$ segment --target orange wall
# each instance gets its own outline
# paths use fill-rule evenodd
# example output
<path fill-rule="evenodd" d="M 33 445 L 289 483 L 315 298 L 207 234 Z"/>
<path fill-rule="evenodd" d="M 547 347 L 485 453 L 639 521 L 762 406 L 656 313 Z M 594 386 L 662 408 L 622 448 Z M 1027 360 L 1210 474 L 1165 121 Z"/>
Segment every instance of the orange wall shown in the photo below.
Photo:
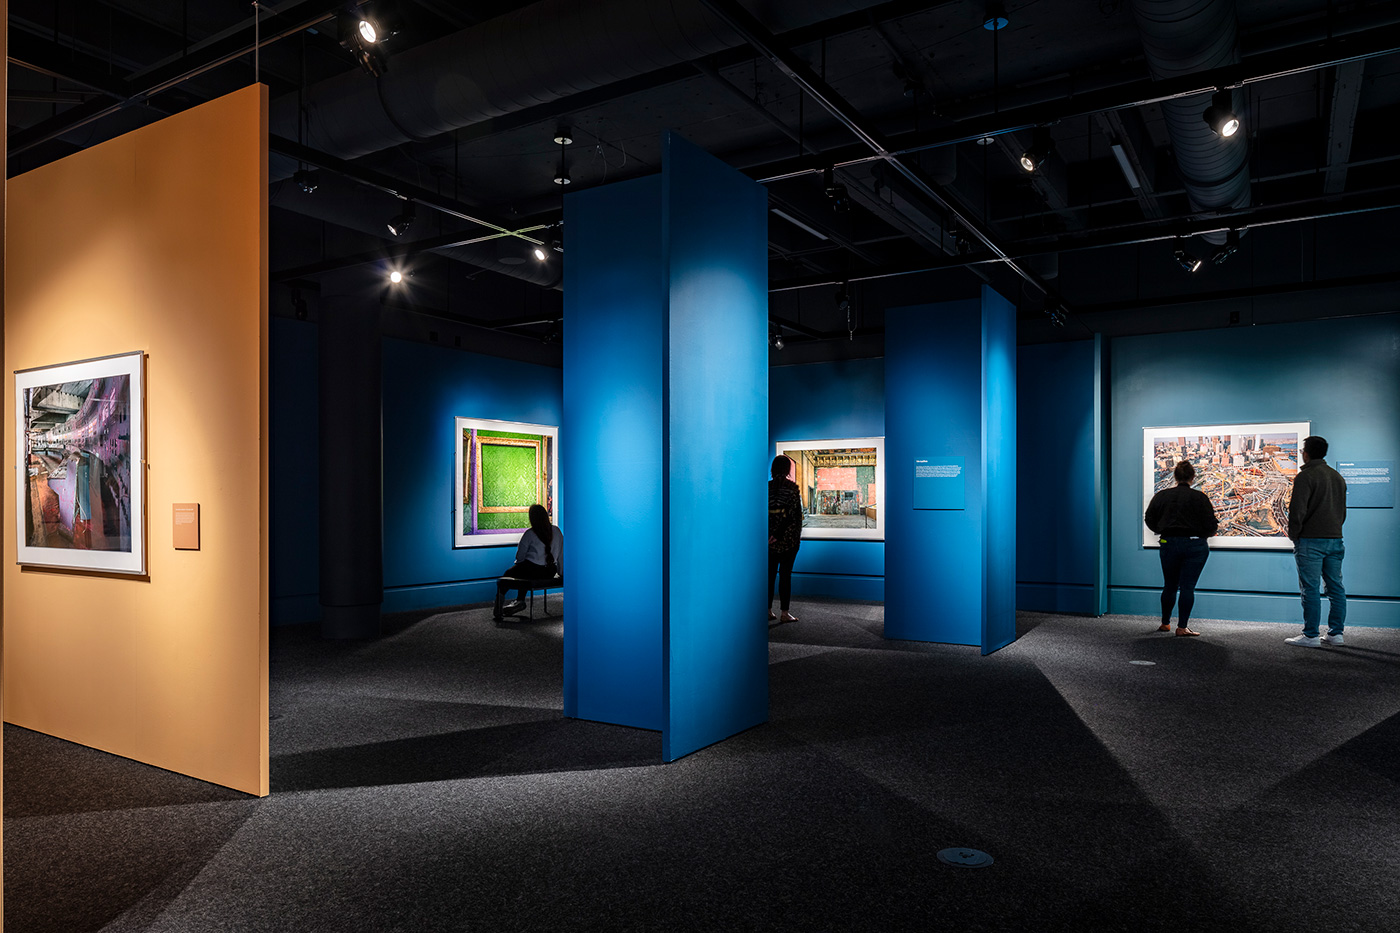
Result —
<path fill-rule="evenodd" d="M 146 521 L 148 577 L 136 578 L 24 569 L 15 565 L 15 470 L 4 470 L 4 716 L 8 722 L 251 793 L 268 793 L 267 553 L 267 88 L 255 85 L 10 180 L 9 230 L 5 287 L 5 463 L 15 463 L 14 370 L 138 350 L 146 355 Z M 172 507 L 174 502 L 200 502 L 201 550 L 172 549 Z"/>
<path fill-rule="evenodd" d="M 5 238 L 5 200 L 6 180 L 0 177 L 0 295 L 3 295 L 4 271 L 3 255 Z M 0 50 L 7 51 L 8 0 L 0 0 Z M 3 718 L 3 635 L 4 631 L 3 614 L 0 614 L 0 718 Z M 0 810 L 3 810 L 3 740 L 0 736 Z M 7 151 L 7 123 L 0 126 L 0 151 Z M 0 73 L 0 98 L 7 99 L 7 73 Z M 0 931 L 3 931 L 3 884 L 0 884 Z M 0 528 L 3 528 L 8 510 L 0 502 Z M 0 866 L 3 866 L 3 833 L 0 829 Z M 3 600 L 3 578 L 0 578 L 0 600 Z M 3 335 L 0 333 L 0 355 L 3 355 Z M 0 296 L 0 317 L 3 317 L 3 298 Z"/>

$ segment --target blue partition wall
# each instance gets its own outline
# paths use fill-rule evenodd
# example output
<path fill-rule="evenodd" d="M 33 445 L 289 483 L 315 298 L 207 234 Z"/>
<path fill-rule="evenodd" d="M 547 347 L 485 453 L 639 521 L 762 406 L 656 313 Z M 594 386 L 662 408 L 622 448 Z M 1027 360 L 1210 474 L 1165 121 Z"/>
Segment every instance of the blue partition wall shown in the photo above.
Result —
<path fill-rule="evenodd" d="M 885 633 L 887 637 L 981 646 L 986 653 L 1014 639 L 1015 467 L 1015 368 L 1014 307 L 986 288 L 980 299 L 892 309 L 886 315 L 886 536 Z M 962 458 L 963 509 L 916 509 L 916 460 Z"/>
<path fill-rule="evenodd" d="M 1119 339 L 1111 344 L 1112 440 L 1111 612 L 1156 615 L 1161 580 L 1158 553 L 1141 546 L 1143 426 L 1311 421 L 1312 433 L 1326 437 L 1332 445 L 1327 460 L 1400 460 L 1400 315 L 1370 317 Z M 1295 622 L 1301 620 L 1294 560 L 1291 551 L 1214 550 L 1200 579 L 1194 615 L 1198 617 Z M 1346 546 L 1344 577 L 1349 598 L 1348 624 L 1400 626 L 1400 519 L 1395 508 L 1351 509 L 1344 527 Z"/>
<path fill-rule="evenodd" d="M 456 450 L 456 416 L 552 425 L 561 425 L 561 373 L 558 369 L 388 338 L 383 341 L 382 431 L 383 435 L 383 537 L 384 611 L 389 612 L 493 600 L 495 578 L 514 561 L 515 546 L 455 548 L 453 534 L 456 512 L 454 477 Z M 566 569 L 574 556 L 567 524 L 561 521 L 566 543 Z M 570 441 L 560 432 L 561 455 Z"/>
<path fill-rule="evenodd" d="M 980 646 L 985 655 L 1016 641 L 1015 607 L 1017 498 L 1017 422 L 1016 307 L 989 287 L 982 287 L 982 453 L 983 487 L 986 496 L 982 534 L 984 593 Z"/>
<path fill-rule="evenodd" d="M 764 481 L 768 455 L 767 190 L 672 133 L 665 138 L 663 231 L 669 287 L 667 322 L 667 428 L 668 484 L 666 494 L 666 727 L 662 757 L 671 760 L 767 720 L 767 637 L 763 580 L 767 557 L 767 491 Z"/>
<path fill-rule="evenodd" d="M 1092 339 L 1019 348 L 1018 364 L 1017 607 L 1024 610 L 1093 614 L 1096 552 L 1095 519 L 1095 351 Z"/>
<path fill-rule="evenodd" d="M 659 228 L 662 199 L 661 177 L 654 176 L 569 194 L 564 209 L 569 262 L 565 264 L 564 433 L 561 442 L 561 488 L 570 544 L 568 598 L 565 605 L 565 716 L 660 730 L 664 724 L 662 661 L 664 482 L 666 470 L 663 405 L 665 296 Z"/>
<path fill-rule="evenodd" d="M 565 715 L 662 729 L 663 757 L 669 761 L 767 720 L 767 651 L 762 592 L 766 555 L 767 372 L 766 191 L 673 134 L 667 134 L 662 175 L 572 194 L 566 200 L 567 238 L 564 429 L 568 437 L 587 435 L 560 466 L 573 555 L 566 608 Z"/>
<path fill-rule="evenodd" d="M 884 399 L 884 359 L 827 362 L 773 367 L 769 375 L 769 420 L 770 452 L 778 441 L 885 436 Z M 884 541 L 807 540 L 802 543 L 793 576 L 794 595 L 878 601 L 884 599 Z"/>

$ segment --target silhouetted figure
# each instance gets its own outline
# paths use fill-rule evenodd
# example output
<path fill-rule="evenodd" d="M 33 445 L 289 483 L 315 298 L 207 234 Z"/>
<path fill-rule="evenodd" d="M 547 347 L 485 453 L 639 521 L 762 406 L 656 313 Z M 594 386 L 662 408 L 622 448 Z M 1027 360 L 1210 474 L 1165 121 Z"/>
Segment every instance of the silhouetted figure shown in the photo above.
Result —
<path fill-rule="evenodd" d="M 1289 508 L 1288 535 L 1294 543 L 1295 562 L 1298 570 L 1303 618 L 1303 633 L 1285 640 L 1291 645 L 1306 647 L 1343 646 L 1346 611 L 1346 597 L 1341 571 L 1345 551 L 1341 528 L 1346 518 L 1346 483 L 1343 477 L 1325 462 L 1329 442 L 1319 436 L 1310 436 L 1303 440 L 1302 464 L 1293 484 Z M 1329 602 L 1328 633 L 1320 637 L 1322 583 Z"/>
<path fill-rule="evenodd" d="M 768 578 L 770 585 L 769 620 L 779 620 L 779 616 L 772 611 L 773 582 L 776 575 L 782 622 L 794 622 L 799 620 L 790 612 L 792 568 L 800 545 L 803 512 L 800 492 L 797 485 L 790 477 L 794 470 L 793 460 L 780 454 L 772 462 L 769 489 L 769 567 Z"/>
<path fill-rule="evenodd" d="M 562 575 L 562 531 L 550 523 L 548 512 L 542 504 L 530 505 L 528 513 L 530 528 L 524 532 L 517 549 L 515 564 L 498 579 L 493 620 L 500 621 L 507 615 L 520 611 L 524 606 L 524 599 L 528 588 L 518 588 L 517 599 L 503 606 L 504 595 L 509 589 L 518 587 L 519 580 L 548 580 Z"/>
<path fill-rule="evenodd" d="M 1148 528 L 1160 536 L 1160 558 L 1164 581 L 1161 597 L 1161 624 L 1158 631 L 1171 631 L 1170 618 L 1174 603 L 1178 606 L 1177 636 L 1196 636 L 1201 634 L 1190 629 L 1188 623 L 1194 603 L 1194 589 L 1209 556 L 1208 538 L 1216 534 L 1218 523 L 1213 506 L 1206 494 L 1190 487 L 1196 475 L 1191 463 L 1184 460 L 1176 464 L 1173 472 L 1177 485 L 1154 494 L 1145 512 L 1145 522 Z"/>

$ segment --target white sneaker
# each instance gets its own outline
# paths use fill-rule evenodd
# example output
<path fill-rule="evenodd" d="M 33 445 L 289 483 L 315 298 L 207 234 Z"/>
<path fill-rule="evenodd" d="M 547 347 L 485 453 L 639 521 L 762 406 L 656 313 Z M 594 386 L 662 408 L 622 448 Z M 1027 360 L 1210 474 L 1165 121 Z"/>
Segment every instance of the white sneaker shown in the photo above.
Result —
<path fill-rule="evenodd" d="M 1344 635 L 1340 633 L 1334 636 L 1329 634 L 1320 635 L 1320 641 L 1323 645 L 1336 646 L 1345 646 Z"/>
<path fill-rule="evenodd" d="M 1299 635 L 1285 639 L 1286 643 L 1294 646 L 1307 647 L 1322 647 L 1322 640 L 1317 636 L 1310 637 L 1300 633 Z"/>

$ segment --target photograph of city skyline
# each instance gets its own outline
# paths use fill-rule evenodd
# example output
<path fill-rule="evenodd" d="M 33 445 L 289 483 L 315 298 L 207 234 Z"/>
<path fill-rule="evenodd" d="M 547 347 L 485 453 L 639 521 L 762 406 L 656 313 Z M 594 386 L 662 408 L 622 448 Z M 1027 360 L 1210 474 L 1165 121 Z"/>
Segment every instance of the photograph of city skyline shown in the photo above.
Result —
<path fill-rule="evenodd" d="M 1152 495 L 1175 484 L 1173 471 L 1179 460 L 1191 461 L 1197 473 L 1193 487 L 1207 494 L 1215 508 L 1220 528 L 1209 544 L 1215 548 L 1292 549 L 1287 534 L 1288 507 L 1293 480 L 1299 470 L 1301 441 L 1310 433 L 1310 422 L 1144 428 L 1144 510 Z M 1143 526 L 1143 546 L 1159 547 L 1159 538 Z"/>

